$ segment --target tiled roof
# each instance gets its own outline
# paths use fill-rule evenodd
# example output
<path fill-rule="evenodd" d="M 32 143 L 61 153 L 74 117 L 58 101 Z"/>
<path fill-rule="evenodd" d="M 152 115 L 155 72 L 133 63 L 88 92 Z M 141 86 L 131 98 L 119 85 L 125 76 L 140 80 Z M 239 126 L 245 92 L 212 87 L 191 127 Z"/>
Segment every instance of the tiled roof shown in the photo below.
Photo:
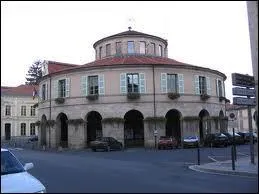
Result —
<path fill-rule="evenodd" d="M 48 61 L 48 73 L 51 73 L 59 71 L 64 69 L 78 66 L 79 65 L 64 63 L 52 61 Z"/>
<path fill-rule="evenodd" d="M 146 36 L 154 38 L 159 39 L 165 43 L 167 46 L 167 40 L 164 39 L 157 36 L 152 35 L 143 33 L 142 32 L 138 32 L 133 30 L 129 30 L 127 31 L 126 31 L 112 35 L 101 39 L 97 41 L 93 44 L 94 49 L 96 45 L 97 44 L 105 40 L 117 37 L 133 36 L 139 36 L 143 37 Z"/>
<path fill-rule="evenodd" d="M 32 96 L 34 87 L 37 91 L 38 90 L 38 86 L 28 85 L 21 85 L 16 87 L 11 87 L 1 86 L 1 95 L 7 95 L 24 96 Z"/>

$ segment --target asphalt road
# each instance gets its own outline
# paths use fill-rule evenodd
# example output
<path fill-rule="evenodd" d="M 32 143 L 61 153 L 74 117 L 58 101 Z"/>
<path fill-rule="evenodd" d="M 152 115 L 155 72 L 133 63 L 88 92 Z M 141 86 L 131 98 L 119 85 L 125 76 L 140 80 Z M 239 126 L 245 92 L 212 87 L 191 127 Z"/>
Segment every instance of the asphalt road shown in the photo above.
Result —
<path fill-rule="evenodd" d="M 191 149 L 164 150 L 160 151 L 139 149 L 130 149 L 123 152 L 119 151 L 107 152 L 92 152 L 88 150 L 56 152 L 25 150 L 13 150 L 13 152 L 23 163 L 30 162 L 34 162 L 34 168 L 28 171 L 33 175 L 39 179 L 46 187 L 48 192 L 60 192 L 64 193 L 69 192 L 73 193 L 98 192 L 108 193 L 125 192 L 148 192 L 152 193 L 171 192 L 179 192 L 198 193 L 202 192 L 211 193 L 226 193 L 231 192 L 237 193 L 258 192 L 258 178 L 252 178 L 236 176 L 207 174 L 190 170 L 188 166 L 193 164 L 197 164 L 197 149 Z M 201 148 L 201 163 L 212 162 L 211 158 L 218 160 L 225 160 L 230 159 L 230 147 L 226 148 Z M 249 145 L 237 146 L 237 157 L 241 157 L 245 155 L 249 155 Z"/>

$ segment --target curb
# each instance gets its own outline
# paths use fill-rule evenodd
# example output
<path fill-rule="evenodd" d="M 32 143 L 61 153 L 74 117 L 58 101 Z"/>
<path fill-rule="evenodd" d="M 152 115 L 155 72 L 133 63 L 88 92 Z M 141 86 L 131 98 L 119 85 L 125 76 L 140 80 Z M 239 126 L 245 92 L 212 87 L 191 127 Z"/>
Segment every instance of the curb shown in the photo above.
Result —
<path fill-rule="evenodd" d="M 200 172 L 202 172 L 207 173 L 205 172 L 211 173 L 227 175 L 234 175 L 250 177 L 254 178 L 258 177 L 258 174 L 249 172 L 241 171 L 224 170 L 219 169 L 205 168 L 198 165 L 193 165 L 189 166 L 189 169 Z"/>

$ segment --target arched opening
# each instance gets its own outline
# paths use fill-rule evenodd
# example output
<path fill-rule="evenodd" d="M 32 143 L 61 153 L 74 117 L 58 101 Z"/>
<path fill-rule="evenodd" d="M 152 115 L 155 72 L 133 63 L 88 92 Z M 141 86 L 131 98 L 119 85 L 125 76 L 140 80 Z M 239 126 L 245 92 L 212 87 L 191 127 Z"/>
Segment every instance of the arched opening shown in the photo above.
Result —
<path fill-rule="evenodd" d="M 166 118 L 166 136 L 171 136 L 176 138 L 179 144 L 181 143 L 181 124 L 180 120 L 182 115 L 181 114 L 178 110 L 174 109 L 167 111 L 165 118 Z"/>
<path fill-rule="evenodd" d="M 143 147 L 144 145 L 144 124 L 143 120 L 144 118 L 141 112 L 140 112 L 136 110 L 129 110 L 124 116 L 125 121 L 124 124 L 124 133 L 125 147 L 129 148 L 130 147 Z"/>
<path fill-rule="evenodd" d="M 206 134 L 210 133 L 210 124 L 208 118 L 209 118 L 209 114 L 207 110 L 204 109 L 200 111 L 199 116 L 200 118 L 199 123 L 199 127 L 200 141 L 202 145 L 203 142 Z"/>
<path fill-rule="evenodd" d="M 5 123 L 5 140 L 10 140 L 11 138 L 11 124 L 9 123 Z"/>
<path fill-rule="evenodd" d="M 219 112 L 219 124 L 221 134 L 223 131 L 224 133 L 224 114 L 222 110 Z"/>
<path fill-rule="evenodd" d="M 45 145 L 46 147 L 47 142 L 45 141 L 47 140 L 46 137 L 47 128 L 46 130 L 47 126 L 47 119 L 45 115 L 42 115 L 42 117 L 40 127 L 40 137 L 41 135 L 40 140 L 40 144 L 41 146 Z"/>
<path fill-rule="evenodd" d="M 87 114 L 87 145 L 88 147 L 90 142 L 95 140 L 96 138 L 101 137 L 103 136 L 102 131 L 102 118 L 100 114 L 101 113 L 95 112 L 97 111 L 92 111 Z"/>
<path fill-rule="evenodd" d="M 61 146 L 63 148 L 67 148 L 68 146 L 68 126 L 67 122 L 68 118 L 67 118 L 66 114 L 62 113 L 60 113 L 57 118 L 57 126 L 60 137 L 59 135 L 59 146 Z"/>

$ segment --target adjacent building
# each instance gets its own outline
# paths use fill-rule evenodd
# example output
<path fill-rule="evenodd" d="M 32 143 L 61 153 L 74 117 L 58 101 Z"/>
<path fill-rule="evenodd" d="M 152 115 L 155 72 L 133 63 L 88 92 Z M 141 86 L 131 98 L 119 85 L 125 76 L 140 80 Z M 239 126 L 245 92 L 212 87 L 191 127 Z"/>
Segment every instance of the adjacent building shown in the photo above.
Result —
<path fill-rule="evenodd" d="M 144 147 L 155 147 L 155 138 L 162 136 L 174 136 L 181 143 L 186 136 L 197 135 L 202 143 L 207 133 L 216 132 L 227 130 L 227 118 L 225 114 L 225 85 L 226 75 L 216 70 L 184 63 L 168 58 L 168 41 L 160 37 L 135 31 L 130 29 L 127 31 L 103 38 L 92 45 L 95 50 L 95 61 L 82 65 L 78 65 L 45 60 L 43 67 L 43 76 L 39 85 L 40 100 L 38 109 L 39 115 L 39 144 L 54 148 L 60 147 L 77 148 L 85 148 L 89 146 L 89 142 L 101 136 L 111 136 L 122 142 L 125 147 L 139 146 Z M 155 131 L 159 133 L 155 136 Z"/>
<path fill-rule="evenodd" d="M 33 100 L 32 95 L 34 86 L 25 85 L 21 85 L 17 87 L 7 87 L 1 86 L 1 140 L 10 140 L 15 137 L 23 137 L 33 135 L 37 135 L 38 133 L 35 123 L 38 119 L 38 114 L 35 106 L 33 105 L 37 103 L 37 99 Z M 37 89 L 37 87 L 34 88 Z"/>

